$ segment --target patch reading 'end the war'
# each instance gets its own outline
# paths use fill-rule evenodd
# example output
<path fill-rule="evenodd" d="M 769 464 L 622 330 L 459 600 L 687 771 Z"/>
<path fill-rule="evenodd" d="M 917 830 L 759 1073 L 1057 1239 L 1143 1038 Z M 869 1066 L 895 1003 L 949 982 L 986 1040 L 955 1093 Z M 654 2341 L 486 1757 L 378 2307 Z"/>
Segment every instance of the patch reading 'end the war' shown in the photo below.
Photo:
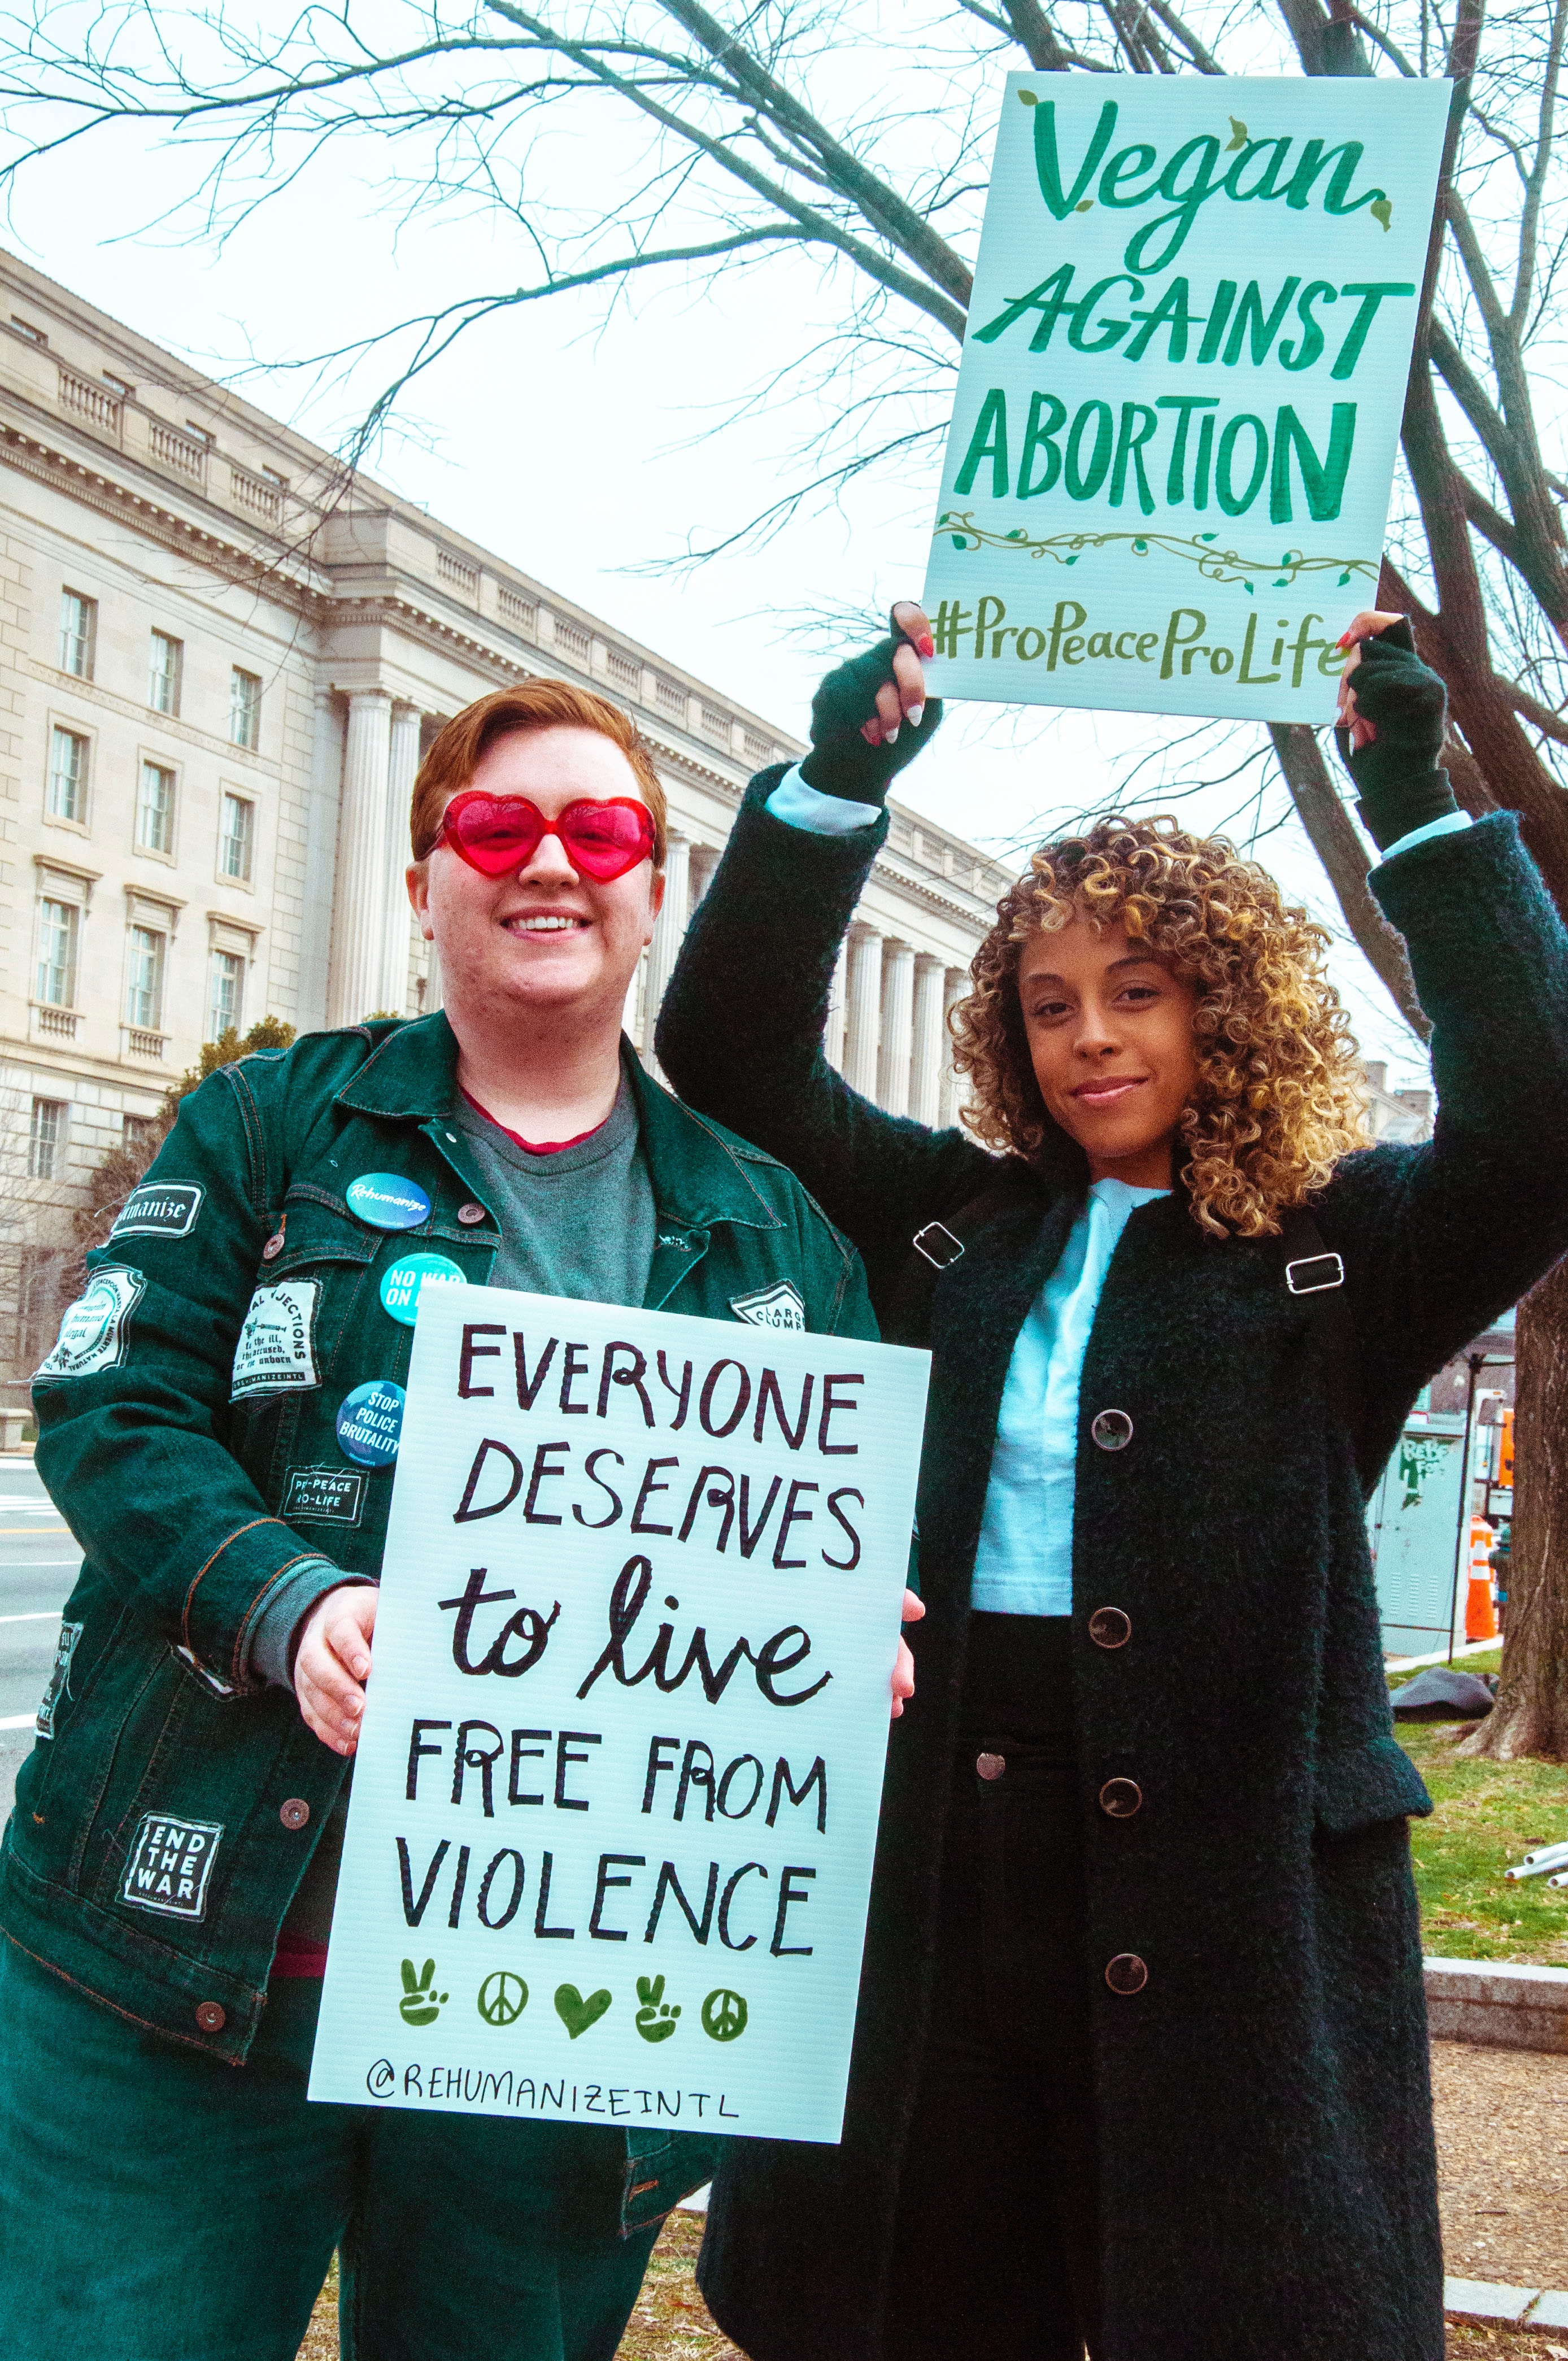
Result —
<path fill-rule="evenodd" d="M 360 1470 L 337 1467 L 299 1467 L 290 1470 L 280 1512 L 285 1519 L 300 1521 L 330 1521 L 356 1527 L 362 1512 L 367 1477 Z"/>
<path fill-rule="evenodd" d="M 217 1848 L 224 1832 L 223 1824 L 205 1823 L 159 1813 L 148 1813 L 139 1823 L 120 1891 L 120 1898 L 126 1904 L 158 1913 L 199 1921 L 205 1917 L 207 1892 Z"/>
<path fill-rule="evenodd" d="M 205 1191 L 194 1184 L 145 1184 L 134 1190 L 126 1199 L 110 1232 L 112 1239 L 130 1235 L 188 1236 L 197 1218 Z"/>
<path fill-rule="evenodd" d="M 806 1326 L 804 1301 L 791 1282 L 782 1281 L 750 1295 L 731 1299 L 730 1307 L 738 1318 L 751 1324 L 778 1329 L 804 1331 Z"/>

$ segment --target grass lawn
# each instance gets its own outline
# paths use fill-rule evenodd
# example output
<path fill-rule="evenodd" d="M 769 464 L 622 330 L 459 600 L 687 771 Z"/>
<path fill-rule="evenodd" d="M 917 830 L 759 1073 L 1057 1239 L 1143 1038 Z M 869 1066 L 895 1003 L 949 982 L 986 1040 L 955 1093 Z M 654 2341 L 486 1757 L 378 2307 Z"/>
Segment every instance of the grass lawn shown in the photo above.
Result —
<path fill-rule="evenodd" d="M 1396 1734 L 1425 1781 L 1437 1806 L 1431 1819 L 1410 1821 L 1415 1875 L 1422 1911 L 1424 1949 L 1444 1956 L 1568 1966 L 1568 1889 L 1552 1890 L 1542 1878 L 1510 1885 L 1502 1872 L 1534 1847 L 1568 1839 L 1568 1769 L 1529 1761 L 1498 1763 L 1456 1760 L 1455 1722 L 1397 1722 Z M 1466 1671 L 1497 1671 L 1496 1653 L 1463 1661 Z M 1396 1675 L 1389 1685 L 1397 1689 L 1409 1675 Z"/>

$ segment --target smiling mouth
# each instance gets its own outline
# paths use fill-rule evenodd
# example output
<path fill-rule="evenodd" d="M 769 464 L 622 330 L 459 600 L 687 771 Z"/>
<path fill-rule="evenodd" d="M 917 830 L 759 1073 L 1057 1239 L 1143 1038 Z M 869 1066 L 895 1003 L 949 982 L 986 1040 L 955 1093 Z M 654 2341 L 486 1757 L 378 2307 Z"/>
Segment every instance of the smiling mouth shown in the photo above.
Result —
<path fill-rule="evenodd" d="M 1130 1092 L 1144 1085 L 1148 1077 L 1107 1077 L 1078 1087 L 1071 1094 L 1080 1104 L 1102 1109 L 1115 1104 Z"/>
<path fill-rule="evenodd" d="M 587 928 L 592 922 L 581 915 L 562 912 L 519 913 L 501 921 L 507 931 L 532 939 L 557 936 Z"/>

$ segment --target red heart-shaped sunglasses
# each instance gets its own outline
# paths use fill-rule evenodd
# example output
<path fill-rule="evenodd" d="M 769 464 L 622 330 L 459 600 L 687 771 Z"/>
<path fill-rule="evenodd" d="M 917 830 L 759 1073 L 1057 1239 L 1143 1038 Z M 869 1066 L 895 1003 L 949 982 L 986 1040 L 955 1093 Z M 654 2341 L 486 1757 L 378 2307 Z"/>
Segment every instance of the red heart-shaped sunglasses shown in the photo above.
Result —
<path fill-rule="evenodd" d="M 631 798 L 582 799 L 573 802 L 554 819 L 546 819 L 532 802 L 521 796 L 498 796 L 477 789 L 458 793 L 445 808 L 441 836 L 468 865 L 488 876 L 497 877 L 527 865 L 546 835 L 556 835 L 574 868 L 603 883 L 618 878 L 652 855 L 655 847 L 654 823 L 647 807 Z"/>

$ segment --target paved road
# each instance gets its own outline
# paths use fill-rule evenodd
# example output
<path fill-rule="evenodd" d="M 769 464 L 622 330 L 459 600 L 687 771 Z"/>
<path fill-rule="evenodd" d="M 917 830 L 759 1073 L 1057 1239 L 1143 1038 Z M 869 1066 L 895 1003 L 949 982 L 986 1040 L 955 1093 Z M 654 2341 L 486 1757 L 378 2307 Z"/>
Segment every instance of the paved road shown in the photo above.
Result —
<path fill-rule="evenodd" d="M 27 1455 L 0 1455 L 0 1821 L 10 1811 L 16 1772 L 33 1744 L 33 1715 L 46 1686 L 54 1653 L 60 1612 L 75 1579 L 82 1555 Z"/>

